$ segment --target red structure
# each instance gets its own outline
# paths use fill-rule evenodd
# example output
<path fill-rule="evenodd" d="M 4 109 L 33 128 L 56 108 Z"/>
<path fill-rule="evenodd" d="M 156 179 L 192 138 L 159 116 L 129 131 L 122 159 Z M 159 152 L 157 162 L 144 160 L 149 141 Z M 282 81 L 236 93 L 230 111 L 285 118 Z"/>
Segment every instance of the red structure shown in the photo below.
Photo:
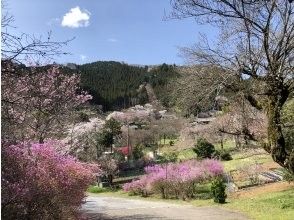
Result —
<path fill-rule="evenodd" d="M 125 146 L 121 147 L 115 148 L 116 151 L 121 152 L 124 156 L 128 156 L 129 154 L 129 149 L 131 149 L 127 146 Z"/>

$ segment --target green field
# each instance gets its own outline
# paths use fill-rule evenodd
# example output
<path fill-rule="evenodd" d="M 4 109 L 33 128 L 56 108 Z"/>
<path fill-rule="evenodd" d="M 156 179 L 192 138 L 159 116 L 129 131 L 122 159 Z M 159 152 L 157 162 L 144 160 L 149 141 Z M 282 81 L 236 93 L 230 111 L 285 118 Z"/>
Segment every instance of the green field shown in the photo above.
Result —
<path fill-rule="evenodd" d="M 261 154 L 250 156 L 244 156 L 244 154 L 240 153 L 235 153 L 237 154 L 232 154 L 233 160 L 227 161 L 223 161 L 224 167 L 227 172 L 230 171 L 235 170 L 241 167 L 242 166 L 250 165 L 252 164 L 259 163 L 259 164 L 272 161 L 272 159 L 270 155 L 265 153 L 266 154 Z"/>
<path fill-rule="evenodd" d="M 233 199 L 223 206 L 230 209 L 238 210 L 248 215 L 252 218 L 258 220 L 266 220 L 264 219 L 271 220 L 290 220 L 294 219 L 294 188 L 280 192 L 271 192 L 271 193 L 251 198 L 241 199 Z"/>

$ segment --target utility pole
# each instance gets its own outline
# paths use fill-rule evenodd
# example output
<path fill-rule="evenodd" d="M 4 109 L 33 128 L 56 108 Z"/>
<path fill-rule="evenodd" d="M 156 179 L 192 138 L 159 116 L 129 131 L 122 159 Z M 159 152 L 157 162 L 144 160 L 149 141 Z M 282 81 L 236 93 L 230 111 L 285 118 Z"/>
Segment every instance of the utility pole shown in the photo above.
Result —
<path fill-rule="evenodd" d="M 130 148 L 129 133 L 129 123 L 127 120 L 127 140 L 128 154 L 128 163 L 130 160 Z"/>

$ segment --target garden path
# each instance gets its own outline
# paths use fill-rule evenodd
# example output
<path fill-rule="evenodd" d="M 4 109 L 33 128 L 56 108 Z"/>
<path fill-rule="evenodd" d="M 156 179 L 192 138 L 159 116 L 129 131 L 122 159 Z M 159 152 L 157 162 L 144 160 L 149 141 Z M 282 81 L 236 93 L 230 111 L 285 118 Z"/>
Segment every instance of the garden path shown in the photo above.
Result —
<path fill-rule="evenodd" d="M 223 209 L 218 207 L 197 207 L 190 205 L 173 204 L 167 202 L 147 201 L 135 199 L 122 198 L 105 196 L 93 196 L 91 195 L 86 198 L 86 203 L 82 206 L 82 210 L 88 218 L 90 220 L 126 220 L 130 219 L 139 220 L 153 220 L 157 219 L 168 220 L 196 220 L 194 219 L 209 220 L 211 219 L 216 220 L 244 220 L 248 219 L 246 216 L 240 213 Z"/>

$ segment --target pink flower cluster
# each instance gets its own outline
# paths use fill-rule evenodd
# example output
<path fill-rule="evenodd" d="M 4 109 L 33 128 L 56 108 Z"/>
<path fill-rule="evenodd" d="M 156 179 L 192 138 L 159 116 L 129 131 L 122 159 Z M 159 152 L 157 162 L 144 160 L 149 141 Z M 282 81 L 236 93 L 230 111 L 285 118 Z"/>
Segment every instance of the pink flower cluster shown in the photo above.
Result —
<path fill-rule="evenodd" d="M 208 181 L 217 176 L 223 175 L 223 166 L 219 161 L 210 159 L 200 161 L 192 160 L 181 163 L 171 163 L 163 165 L 159 165 L 149 166 L 145 168 L 146 175 L 142 176 L 139 180 L 132 181 L 131 183 L 127 183 L 123 185 L 123 190 L 132 194 L 138 194 L 147 196 L 148 194 L 155 193 L 160 193 L 163 198 L 172 197 L 181 198 L 193 197 L 195 193 L 195 189 L 196 185 L 204 181 Z"/>
<path fill-rule="evenodd" d="M 6 146 L 2 146 L 2 171 L 1 175 L 2 193 L 2 215 L 8 219 L 24 219 L 28 218 L 35 219 L 60 219 L 66 216 L 69 219 L 75 215 L 84 197 L 84 193 L 89 185 L 94 181 L 95 175 L 99 175 L 101 171 L 97 165 L 87 164 L 82 163 L 70 156 L 59 154 L 56 150 L 56 146 L 52 144 L 58 142 L 49 142 L 44 144 L 28 143 Z"/>

